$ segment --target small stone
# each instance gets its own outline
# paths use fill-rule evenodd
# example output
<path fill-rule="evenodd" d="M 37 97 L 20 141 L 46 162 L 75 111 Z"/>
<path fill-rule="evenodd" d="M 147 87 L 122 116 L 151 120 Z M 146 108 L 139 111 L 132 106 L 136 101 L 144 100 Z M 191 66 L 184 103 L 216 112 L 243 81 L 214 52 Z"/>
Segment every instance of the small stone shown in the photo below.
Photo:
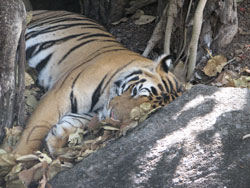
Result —
<path fill-rule="evenodd" d="M 235 57 L 235 61 L 237 62 L 241 62 L 241 58 L 239 57 Z"/>

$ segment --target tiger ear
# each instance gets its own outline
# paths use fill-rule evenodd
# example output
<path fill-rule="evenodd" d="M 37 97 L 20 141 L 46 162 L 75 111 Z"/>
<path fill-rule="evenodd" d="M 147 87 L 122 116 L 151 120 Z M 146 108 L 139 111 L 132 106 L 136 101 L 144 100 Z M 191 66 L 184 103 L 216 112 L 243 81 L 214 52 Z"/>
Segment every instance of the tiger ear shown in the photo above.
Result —
<path fill-rule="evenodd" d="M 166 55 L 162 56 L 159 58 L 158 59 L 156 63 L 157 63 L 156 68 L 156 72 L 160 73 L 160 72 L 164 71 L 164 72 L 168 73 L 169 69 L 169 67 L 172 63 L 173 56 L 171 55 Z"/>

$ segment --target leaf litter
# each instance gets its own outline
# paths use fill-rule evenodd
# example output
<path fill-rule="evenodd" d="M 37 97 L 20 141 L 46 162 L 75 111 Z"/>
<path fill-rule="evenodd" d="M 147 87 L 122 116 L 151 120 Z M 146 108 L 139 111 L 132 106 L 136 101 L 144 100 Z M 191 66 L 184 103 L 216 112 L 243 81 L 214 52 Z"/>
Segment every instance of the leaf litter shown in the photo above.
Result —
<path fill-rule="evenodd" d="M 67 146 L 61 149 L 56 158 L 52 158 L 46 151 L 38 151 L 31 154 L 21 156 L 12 154 L 11 152 L 15 146 L 22 132 L 22 128 L 17 126 L 10 129 L 7 128 L 5 141 L 0 150 L 0 183 L 6 184 L 6 187 L 27 187 L 36 183 L 39 188 L 51 187 L 48 183 L 58 172 L 72 167 L 75 163 L 80 161 L 92 153 L 105 146 L 109 140 L 125 135 L 127 131 L 137 126 L 141 122 L 145 120 L 150 114 L 156 110 L 151 106 L 153 106 L 146 97 L 143 97 L 139 100 L 131 99 L 130 93 L 129 89 L 124 95 L 113 98 L 108 106 L 112 109 L 112 113 L 111 117 L 99 122 L 98 117 L 94 117 L 89 124 L 89 129 L 85 130 L 80 128 L 74 133 L 69 136 Z"/>

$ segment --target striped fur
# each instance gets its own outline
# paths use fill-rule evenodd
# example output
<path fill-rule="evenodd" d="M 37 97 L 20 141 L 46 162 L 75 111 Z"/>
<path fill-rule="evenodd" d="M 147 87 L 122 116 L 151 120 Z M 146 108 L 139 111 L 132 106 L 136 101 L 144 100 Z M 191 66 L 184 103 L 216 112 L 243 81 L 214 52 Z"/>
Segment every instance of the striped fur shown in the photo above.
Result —
<path fill-rule="evenodd" d="M 131 89 L 131 97 L 135 98 L 146 97 L 154 102 L 155 106 L 164 106 L 174 99 L 182 93 L 182 87 L 173 74 L 169 71 L 165 62 L 170 57 L 164 56 L 156 62 L 145 58 L 136 53 L 128 50 L 115 40 L 112 35 L 106 32 L 104 28 L 95 22 L 81 15 L 71 13 L 63 11 L 34 11 L 32 21 L 28 26 L 26 37 L 26 48 L 27 59 L 30 66 L 35 68 L 39 74 L 38 81 L 41 86 L 48 90 L 30 119 L 27 125 L 21 140 L 17 148 L 16 152 L 22 154 L 31 153 L 37 148 L 36 144 L 31 144 L 26 150 L 20 149 L 24 144 L 28 144 L 30 141 L 39 142 L 39 147 L 42 139 L 48 134 L 46 139 L 48 144 L 49 149 L 52 153 L 63 144 L 58 144 L 58 138 L 64 138 L 66 133 L 75 128 L 85 126 L 89 120 L 85 115 L 94 116 L 93 114 L 99 113 L 100 120 L 110 116 L 108 106 L 109 101 L 116 96 L 122 95 L 126 90 Z M 38 135 L 32 134 L 34 127 L 41 129 Z"/>

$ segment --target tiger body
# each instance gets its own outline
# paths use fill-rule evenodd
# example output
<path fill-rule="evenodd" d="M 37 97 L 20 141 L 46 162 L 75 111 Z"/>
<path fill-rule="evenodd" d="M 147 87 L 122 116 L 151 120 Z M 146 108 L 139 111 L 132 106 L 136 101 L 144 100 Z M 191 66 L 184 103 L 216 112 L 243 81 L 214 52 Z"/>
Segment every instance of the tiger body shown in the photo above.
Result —
<path fill-rule="evenodd" d="M 131 89 L 131 98 L 147 97 L 151 100 L 155 100 L 155 105 L 163 106 L 182 93 L 182 88 L 180 84 L 173 74 L 167 70 L 165 63 L 160 60 L 155 62 L 127 49 L 114 39 L 110 33 L 106 32 L 104 28 L 95 22 L 81 15 L 76 14 L 63 11 L 33 11 L 32 21 L 28 26 L 26 34 L 26 54 L 29 65 L 37 70 L 38 74 L 38 83 L 48 91 L 42 98 L 38 106 L 27 123 L 25 130 L 19 143 L 16 149 L 16 153 L 21 154 L 31 153 L 41 145 L 41 141 L 48 135 L 46 140 L 51 153 L 63 144 L 58 144 L 58 139 L 65 139 L 65 135 L 84 125 L 94 116 L 99 113 L 99 119 L 104 119 L 110 115 L 110 111 L 107 107 L 110 100 L 116 96 L 120 96 L 129 89 Z M 36 130 L 40 134 L 31 134 Z M 27 146 L 23 150 L 23 146 L 28 144 Z M 171 93 L 171 98 L 167 94 Z"/>

